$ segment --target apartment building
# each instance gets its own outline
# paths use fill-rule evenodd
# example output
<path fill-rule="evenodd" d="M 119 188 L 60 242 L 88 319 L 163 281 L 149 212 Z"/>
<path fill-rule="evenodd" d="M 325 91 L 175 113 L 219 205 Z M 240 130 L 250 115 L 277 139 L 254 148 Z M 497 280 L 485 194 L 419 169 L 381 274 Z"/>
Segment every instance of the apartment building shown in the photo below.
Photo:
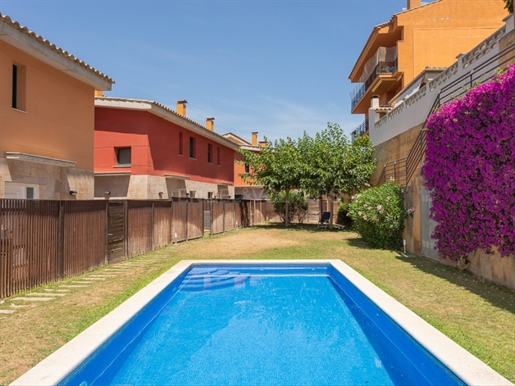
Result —
<path fill-rule="evenodd" d="M 5 15 L 0 15 L 0 198 L 55 199 L 92 199 L 94 190 L 93 153 L 94 121 L 94 90 L 110 90 L 114 80 Z"/>
<path fill-rule="evenodd" d="M 407 7 L 401 12 L 393 15 L 390 20 L 374 27 L 355 63 L 349 76 L 350 82 L 358 84 L 351 97 L 351 113 L 364 115 L 364 122 L 352 132 L 352 136 L 368 134 L 374 121 L 382 117 L 399 102 L 399 94 L 408 87 L 414 92 L 455 61 L 458 54 L 467 52 L 500 28 L 507 13 L 504 0 L 440 0 L 424 3 L 420 0 L 407 0 Z M 401 158 L 406 151 L 401 149 L 395 158 Z M 378 164 L 382 165 L 389 160 L 380 159 Z"/>

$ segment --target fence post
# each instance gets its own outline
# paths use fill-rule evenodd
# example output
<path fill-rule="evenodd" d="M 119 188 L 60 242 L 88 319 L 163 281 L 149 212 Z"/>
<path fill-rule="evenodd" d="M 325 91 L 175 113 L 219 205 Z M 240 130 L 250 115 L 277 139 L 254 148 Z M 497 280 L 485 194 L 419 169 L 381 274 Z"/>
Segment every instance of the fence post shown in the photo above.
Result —
<path fill-rule="evenodd" d="M 57 274 L 59 279 L 62 280 L 64 273 L 64 201 L 60 200 L 59 203 L 59 225 L 58 254 L 58 265 L 57 270 L 58 270 Z"/>
<path fill-rule="evenodd" d="M 156 202 L 152 201 L 151 206 L 151 250 L 153 251 L 155 246 L 154 242 L 155 226 L 155 221 L 154 223 L 155 215 L 154 213 L 155 209 L 155 203 Z"/>
<path fill-rule="evenodd" d="M 106 199 L 105 202 L 105 259 L 104 261 L 107 266 L 109 263 L 109 200 Z"/>
<path fill-rule="evenodd" d="M 128 255 L 128 234 L 129 236 L 128 227 L 128 200 L 123 200 L 124 206 L 124 258 L 126 259 Z"/>
<path fill-rule="evenodd" d="M 187 199 L 186 202 L 186 241 L 190 240 L 189 239 L 189 199 Z"/>
<path fill-rule="evenodd" d="M 170 198 L 170 237 L 171 243 L 174 243 L 174 229 L 173 212 L 173 200 L 174 199 Z"/>
<path fill-rule="evenodd" d="M 205 231 L 204 226 L 204 215 L 205 203 L 205 199 L 202 199 L 202 228 L 201 227 L 202 231 L 202 238 L 204 238 Z"/>

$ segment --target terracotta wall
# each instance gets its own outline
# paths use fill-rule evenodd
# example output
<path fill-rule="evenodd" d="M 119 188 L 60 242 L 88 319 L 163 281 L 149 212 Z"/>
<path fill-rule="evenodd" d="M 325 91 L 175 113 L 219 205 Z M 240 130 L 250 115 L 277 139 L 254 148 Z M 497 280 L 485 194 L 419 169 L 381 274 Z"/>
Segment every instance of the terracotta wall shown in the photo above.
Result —
<path fill-rule="evenodd" d="M 233 184 L 234 174 L 234 150 L 176 125 L 147 112 L 97 107 L 95 114 L 95 172 L 117 172 L 130 171 L 132 175 L 140 175 L 163 176 L 167 174 L 190 176 L 192 180 L 211 183 L 222 182 Z M 116 147 L 131 147 L 132 158 L 130 167 L 116 167 Z M 194 137 L 196 144 L 196 154 L 194 159 L 189 157 L 189 137 Z M 212 145 L 212 162 L 208 162 L 207 153 L 208 144 Z M 182 156 L 179 152 L 180 133 L 182 133 Z M 221 156 L 218 164 L 218 152 Z"/>

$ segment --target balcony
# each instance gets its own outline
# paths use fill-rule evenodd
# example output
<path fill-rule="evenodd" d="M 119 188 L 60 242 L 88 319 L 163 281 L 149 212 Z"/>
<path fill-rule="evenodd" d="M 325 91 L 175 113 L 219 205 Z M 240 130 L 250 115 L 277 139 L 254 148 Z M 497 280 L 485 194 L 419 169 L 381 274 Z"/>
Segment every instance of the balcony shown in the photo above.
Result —
<path fill-rule="evenodd" d="M 370 98 L 374 95 L 378 95 L 383 102 L 386 102 L 388 98 L 381 98 L 388 93 L 395 95 L 401 85 L 400 76 L 398 69 L 398 58 L 397 60 L 398 50 L 396 45 L 392 47 L 378 47 L 377 51 L 368 58 L 366 62 L 356 72 L 352 79 L 359 84 L 351 96 L 351 112 L 354 114 L 366 114 L 370 105 Z"/>
<path fill-rule="evenodd" d="M 356 88 L 351 97 L 351 110 L 354 114 L 354 110 L 365 94 L 372 84 L 377 83 L 374 81 L 378 80 L 381 81 L 382 74 L 388 76 L 382 78 L 391 78 L 391 75 L 396 74 L 398 70 L 397 60 L 394 61 L 384 62 L 379 62 L 364 83 L 361 84 Z"/>
<path fill-rule="evenodd" d="M 367 118 L 363 123 L 358 126 L 351 134 L 351 141 L 354 142 L 356 138 L 361 136 L 367 133 L 369 129 L 369 122 Z"/>

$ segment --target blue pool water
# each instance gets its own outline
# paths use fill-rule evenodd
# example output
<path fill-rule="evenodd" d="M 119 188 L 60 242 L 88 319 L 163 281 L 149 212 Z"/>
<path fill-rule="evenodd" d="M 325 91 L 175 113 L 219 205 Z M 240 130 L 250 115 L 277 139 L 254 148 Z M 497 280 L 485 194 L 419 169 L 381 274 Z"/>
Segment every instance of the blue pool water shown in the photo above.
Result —
<path fill-rule="evenodd" d="M 450 385 L 463 384 L 458 378 L 415 341 L 330 265 L 264 265 L 260 266 L 250 265 L 205 266 L 197 265 L 185 273 L 164 290 L 114 336 L 61 383 L 68 385 L 104 385 L 108 384 L 141 385 L 425 385 Z"/>

